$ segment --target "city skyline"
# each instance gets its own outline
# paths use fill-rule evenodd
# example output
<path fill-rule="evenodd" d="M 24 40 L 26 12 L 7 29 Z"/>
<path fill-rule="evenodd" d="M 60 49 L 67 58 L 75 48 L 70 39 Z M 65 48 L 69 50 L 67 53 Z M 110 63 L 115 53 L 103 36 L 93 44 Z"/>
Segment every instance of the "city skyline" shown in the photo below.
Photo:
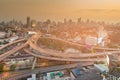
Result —
<path fill-rule="evenodd" d="M 87 0 L 64 0 L 66 1 L 60 0 L 50 0 L 52 1 L 46 0 L 18 0 L 20 1 L 12 0 L 0 0 L 0 8 L 1 12 L 0 17 L 0 21 L 5 21 L 13 19 L 21 20 L 21 21 L 25 22 L 26 15 L 27 16 L 29 16 L 34 19 L 39 20 L 43 20 L 50 19 L 58 21 L 60 20 L 60 21 L 64 19 L 64 18 L 76 20 L 77 18 L 82 17 L 82 19 L 86 19 L 88 18 L 92 20 L 104 21 L 109 22 L 119 22 L 120 18 L 120 4 L 119 6 L 120 1 L 118 0 L 91 0 L 93 1 Z"/>
<path fill-rule="evenodd" d="M 114 80 L 120 80 L 120 0 L 0 0 L 0 80 L 109 80 L 107 79 Z"/>

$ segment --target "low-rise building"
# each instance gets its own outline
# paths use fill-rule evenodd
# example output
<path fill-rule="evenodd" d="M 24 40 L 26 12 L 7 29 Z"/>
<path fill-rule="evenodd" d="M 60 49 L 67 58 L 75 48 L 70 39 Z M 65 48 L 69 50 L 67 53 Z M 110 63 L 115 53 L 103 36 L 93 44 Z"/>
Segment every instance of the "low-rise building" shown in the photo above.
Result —
<path fill-rule="evenodd" d="M 66 71 L 68 70 L 60 70 L 62 71 L 57 71 L 49 72 L 45 74 L 44 73 L 43 80 L 75 80 L 75 78 L 73 74 L 68 72 Z"/>
<path fill-rule="evenodd" d="M 0 32 L 0 38 L 5 38 L 6 34 L 5 32 Z"/>

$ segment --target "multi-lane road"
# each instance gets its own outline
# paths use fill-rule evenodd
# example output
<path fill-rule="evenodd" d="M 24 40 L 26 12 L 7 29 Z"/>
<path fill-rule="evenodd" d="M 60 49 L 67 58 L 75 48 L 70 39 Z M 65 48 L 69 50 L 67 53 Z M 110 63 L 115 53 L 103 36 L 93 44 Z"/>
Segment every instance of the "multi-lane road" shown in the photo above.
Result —
<path fill-rule="evenodd" d="M 37 51 L 37 54 L 30 52 L 30 50 L 26 50 L 24 51 L 34 56 L 42 58 L 57 60 L 68 61 L 66 60 L 71 61 L 94 61 L 98 60 L 101 61 L 105 60 L 106 55 L 112 54 L 115 53 L 120 53 L 119 49 L 107 48 L 101 48 L 93 47 L 96 49 L 103 49 L 108 50 L 107 52 L 103 52 L 89 53 L 83 53 L 85 54 L 79 53 L 64 53 L 53 50 L 48 49 L 44 49 L 39 46 L 38 47 L 37 41 L 39 40 L 40 36 L 40 34 L 35 34 L 37 35 L 33 35 L 30 39 L 29 37 L 28 41 L 21 45 L 16 47 L 11 50 L 7 51 L 7 52 L 0 55 L 0 61 L 9 56 L 12 54 L 13 54 L 21 49 L 25 48 L 24 47 L 29 45 L 31 50 L 32 47 L 32 49 Z M 59 41 L 67 43 L 73 45 L 81 47 L 85 47 L 85 45 L 82 45 L 67 41 L 63 40 L 58 38 L 48 37 L 48 39 L 59 40 Z M 6 45 L 2 48 L 0 49 L 2 49 L 6 47 L 15 43 L 20 42 L 18 41 L 14 41 L 16 42 L 10 43 Z M 116 51 L 111 51 L 111 50 L 115 50 Z M 81 59 L 84 58 L 83 60 Z M 47 38 L 46 36 L 45 38 Z M 19 40 L 21 41 L 23 40 Z"/>
<path fill-rule="evenodd" d="M 73 64 L 63 65 L 56 66 L 43 68 L 33 69 L 35 70 L 29 70 L 19 71 L 11 72 L 7 73 L 7 72 L 0 75 L 0 80 L 16 80 L 27 76 L 31 76 L 29 75 L 40 73 L 49 72 L 53 71 L 66 69 L 73 68 L 77 67 L 78 63 L 77 64 Z M 85 62 L 87 63 L 82 63 L 82 66 L 88 66 L 94 63 L 90 62 L 92 63 L 88 62 Z M 12 74 L 12 75 L 11 76 L 11 74 Z"/>
<path fill-rule="evenodd" d="M 11 45 L 21 42 L 25 41 L 27 39 L 19 39 L 21 40 L 17 40 L 9 43 L 1 47 L 0 46 L 0 50 L 1 50 Z"/>

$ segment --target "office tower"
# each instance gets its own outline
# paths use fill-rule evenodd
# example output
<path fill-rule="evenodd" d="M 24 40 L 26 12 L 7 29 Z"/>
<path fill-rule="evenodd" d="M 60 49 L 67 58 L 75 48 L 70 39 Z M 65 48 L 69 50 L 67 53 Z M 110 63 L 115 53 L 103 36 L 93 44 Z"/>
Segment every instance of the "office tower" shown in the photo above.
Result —
<path fill-rule="evenodd" d="M 36 20 L 31 20 L 31 27 L 35 27 L 37 24 Z"/>
<path fill-rule="evenodd" d="M 30 17 L 27 17 L 27 27 L 31 27 L 31 24 Z"/>
<path fill-rule="evenodd" d="M 77 23 L 80 24 L 81 22 L 81 18 L 78 18 L 78 19 Z"/>

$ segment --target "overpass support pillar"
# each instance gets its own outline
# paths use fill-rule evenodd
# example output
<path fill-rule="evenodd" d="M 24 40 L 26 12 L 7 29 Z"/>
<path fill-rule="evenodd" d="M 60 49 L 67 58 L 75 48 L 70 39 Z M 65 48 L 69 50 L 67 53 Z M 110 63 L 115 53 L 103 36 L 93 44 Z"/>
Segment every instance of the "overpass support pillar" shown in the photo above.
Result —
<path fill-rule="evenodd" d="M 36 60 L 37 60 L 37 57 L 34 57 L 34 60 L 33 61 L 32 69 L 34 69 L 35 68 Z M 36 80 L 36 74 L 32 74 L 32 78 L 30 80 L 32 79 L 32 80 Z M 28 80 L 29 80 L 29 79 Z"/>
<path fill-rule="evenodd" d="M 32 64 L 32 69 L 36 68 L 35 67 L 36 62 L 37 58 L 38 57 L 34 57 L 33 66 Z"/>

